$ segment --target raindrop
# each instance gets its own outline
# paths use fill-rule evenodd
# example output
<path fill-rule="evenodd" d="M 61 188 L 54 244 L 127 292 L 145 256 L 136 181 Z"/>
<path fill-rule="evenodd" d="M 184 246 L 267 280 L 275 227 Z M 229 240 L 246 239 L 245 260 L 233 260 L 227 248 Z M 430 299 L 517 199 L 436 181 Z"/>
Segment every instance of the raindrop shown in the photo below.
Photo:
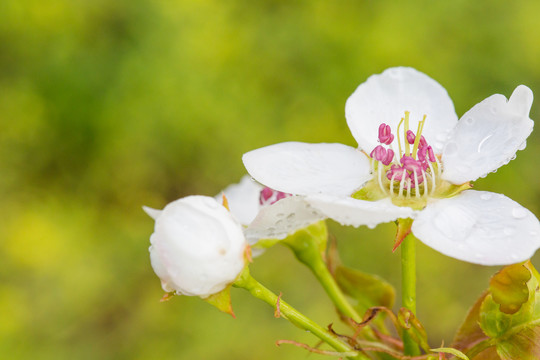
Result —
<path fill-rule="evenodd" d="M 491 106 L 491 111 L 494 115 L 495 114 L 499 111 L 498 110 L 494 105 L 492 108 Z"/>
<path fill-rule="evenodd" d="M 467 125 L 471 125 L 474 124 L 475 120 L 473 119 L 475 118 L 469 117 L 465 119 L 465 121 Z"/>
<path fill-rule="evenodd" d="M 517 207 L 512 209 L 512 216 L 515 218 L 519 219 L 523 218 L 527 216 L 527 210 L 524 210 L 526 209 L 519 207 Z"/>
<path fill-rule="evenodd" d="M 293 213 L 292 213 L 287 216 L 287 220 L 293 220 L 295 218 L 295 214 Z"/>
<path fill-rule="evenodd" d="M 477 148 L 477 152 L 479 152 L 480 153 L 483 146 L 487 140 L 493 136 L 493 134 L 491 134 L 487 136 L 482 139 L 479 144 Z"/>
<path fill-rule="evenodd" d="M 279 217 L 283 217 L 284 215 L 284 213 L 279 213 L 275 216 Z"/>
<path fill-rule="evenodd" d="M 519 151 L 520 149 L 520 151 L 525 149 L 527 144 L 526 141 L 522 141 L 524 142 L 520 144 L 518 148 Z"/>
<path fill-rule="evenodd" d="M 457 153 L 458 149 L 457 145 L 455 142 L 451 142 L 447 144 L 444 150 L 445 157 L 446 156 L 452 156 Z"/>
<path fill-rule="evenodd" d="M 280 226 L 283 222 L 283 220 L 278 220 L 276 223 L 277 226 Z"/>
<path fill-rule="evenodd" d="M 488 193 L 482 193 L 480 196 L 481 199 L 484 200 L 490 200 L 492 198 L 492 194 Z"/>

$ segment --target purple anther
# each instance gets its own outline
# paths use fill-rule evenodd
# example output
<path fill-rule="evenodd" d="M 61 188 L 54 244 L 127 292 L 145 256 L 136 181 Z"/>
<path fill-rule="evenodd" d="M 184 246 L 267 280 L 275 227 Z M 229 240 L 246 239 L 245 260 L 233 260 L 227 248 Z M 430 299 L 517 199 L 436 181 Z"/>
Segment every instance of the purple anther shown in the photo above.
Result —
<path fill-rule="evenodd" d="M 408 179 L 409 175 L 403 167 L 399 165 L 392 165 L 390 170 L 387 171 L 386 175 L 389 180 L 392 180 L 393 177 L 395 181 L 400 181 L 403 179 L 403 175 L 405 172 L 405 176 L 404 180 Z"/>
<path fill-rule="evenodd" d="M 425 162 L 427 155 L 428 147 L 424 146 L 425 147 L 419 147 L 417 155 L 419 161 L 423 163 L 424 162 Z"/>
<path fill-rule="evenodd" d="M 261 206 L 264 206 L 271 205 L 278 201 L 287 197 L 292 196 L 291 194 L 285 193 L 271 189 L 271 188 L 266 187 L 261 190 L 259 198 L 259 202 Z"/>
<path fill-rule="evenodd" d="M 260 205 L 266 204 L 272 197 L 274 194 L 274 190 L 273 190 L 270 188 L 266 187 L 262 189 L 260 193 L 259 200 Z"/>
<path fill-rule="evenodd" d="M 393 160 L 394 156 L 394 152 L 392 149 L 388 149 L 386 153 L 386 155 L 381 161 L 385 166 L 389 165 Z"/>
<path fill-rule="evenodd" d="M 416 138 L 414 132 L 410 130 L 407 130 L 406 137 L 408 143 L 410 144 L 414 144 Z"/>
<path fill-rule="evenodd" d="M 394 138 L 394 136 L 391 132 L 391 128 L 389 125 L 382 123 L 379 127 L 379 142 L 384 144 L 389 145 L 391 144 Z"/>
<path fill-rule="evenodd" d="M 378 161 L 382 161 L 386 156 L 387 151 L 383 146 L 379 145 L 375 147 L 370 154 L 370 157 Z"/>
<path fill-rule="evenodd" d="M 423 182 L 423 178 L 422 171 L 424 170 L 424 166 L 423 165 L 420 161 L 416 160 L 409 156 L 403 156 L 400 161 L 405 169 L 411 173 L 410 175 L 410 179 L 414 181 L 415 178 L 414 174 L 416 174 L 416 178 L 418 179 L 418 183 L 422 183 Z"/>
<path fill-rule="evenodd" d="M 427 147 L 427 151 L 428 157 L 430 162 L 436 162 L 436 158 L 433 150 L 431 146 L 429 146 Z"/>
<path fill-rule="evenodd" d="M 419 143 L 419 147 L 424 147 L 428 146 L 426 139 L 425 140 L 424 136 L 421 136 Z"/>

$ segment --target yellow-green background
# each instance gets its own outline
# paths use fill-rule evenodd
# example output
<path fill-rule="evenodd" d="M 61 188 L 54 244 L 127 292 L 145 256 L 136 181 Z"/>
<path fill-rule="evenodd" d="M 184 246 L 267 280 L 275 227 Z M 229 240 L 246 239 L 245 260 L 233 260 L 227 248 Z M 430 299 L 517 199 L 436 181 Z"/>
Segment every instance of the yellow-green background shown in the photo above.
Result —
<path fill-rule="evenodd" d="M 282 319 L 274 319 L 270 308 L 237 289 L 232 293 L 237 320 L 224 315 L 197 298 L 178 297 L 167 303 L 159 303 L 162 292 L 148 260 L 148 245 L 154 222 L 141 211 L 142 204 L 160 208 L 170 201 L 189 194 L 213 195 L 245 174 L 240 155 L 252 149 L 281 141 L 334 142 L 356 145 L 344 121 L 344 101 L 369 75 L 397 65 L 413 66 L 439 81 L 449 91 L 459 115 L 492 93 L 510 94 L 517 84 L 526 84 L 540 95 L 540 3 L 536 1 L 375 1 L 313 0 L 307 1 L 1 0 L 0 9 L 0 359 L 304 359 L 306 352 L 289 346 L 275 347 L 275 339 L 291 339 L 313 343 L 317 342 Z M 495 269 L 459 262 L 419 244 L 418 260 L 419 316 L 428 329 L 433 346 L 449 342 L 456 327 Z M 276 247 L 254 261 L 252 272 L 262 282 L 324 325 L 338 320 L 318 285 L 284 248 Z M 375 230 L 343 228 L 331 223 L 332 233 L 338 238 L 343 260 L 349 265 L 384 276 L 399 288 L 399 254 L 391 254 L 393 224 L 381 225 Z M 539 132 L 529 138 L 527 149 L 508 165 L 475 184 L 478 189 L 503 192 L 540 216 Z M 533 105 L 530 117 L 540 119 L 539 101 Z"/>

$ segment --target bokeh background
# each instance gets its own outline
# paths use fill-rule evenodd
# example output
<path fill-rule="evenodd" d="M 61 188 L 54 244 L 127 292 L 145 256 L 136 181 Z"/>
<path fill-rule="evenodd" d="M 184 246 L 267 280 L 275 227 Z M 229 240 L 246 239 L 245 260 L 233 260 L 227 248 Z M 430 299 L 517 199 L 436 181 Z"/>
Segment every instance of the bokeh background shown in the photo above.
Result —
<path fill-rule="evenodd" d="M 275 347 L 275 339 L 291 339 L 315 344 L 316 340 L 273 315 L 272 309 L 240 290 L 232 291 L 237 320 L 222 314 L 197 298 L 179 297 L 161 304 L 162 289 L 149 264 L 148 245 L 154 222 L 140 210 L 143 204 L 158 208 L 173 200 L 191 194 L 213 195 L 245 174 L 240 155 L 252 149 L 281 141 L 338 142 L 356 146 L 344 120 L 344 102 L 354 89 L 370 75 L 396 65 L 414 66 L 440 82 L 453 98 L 458 116 L 492 93 L 510 94 L 517 84 L 526 84 L 540 95 L 540 1 L 496 1 L 309 1 L 1 0 L 0 13 L 0 359 L 304 359 L 305 351 L 289 346 Z M 472 265 L 448 258 L 420 244 L 418 251 L 419 316 L 429 332 L 432 345 L 448 344 L 467 310 L 498 268 Z M 320 287 L 286 249 L 277 246 L 255 261 L 251 268 L 256 278 L 323 325 L 336 321 L 336 315 Z M 394 224 L 381 225 L 374 230 L 345 228 L 329 223 L 345 264 L 386 277 L 399 289 L 399 255 L 391 252 Z M 540 216 L 539 134 L 537 129 L 515 161 L 475 184 L 478 189 L 503 192 Z M 534 102 L 531 118 L 540 119 L 540 101 Z"/>

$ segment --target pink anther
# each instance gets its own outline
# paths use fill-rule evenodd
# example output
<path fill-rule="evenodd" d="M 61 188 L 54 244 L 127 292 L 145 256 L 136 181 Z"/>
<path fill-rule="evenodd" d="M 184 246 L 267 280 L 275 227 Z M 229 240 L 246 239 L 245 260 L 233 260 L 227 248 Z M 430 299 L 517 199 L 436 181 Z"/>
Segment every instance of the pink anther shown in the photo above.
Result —
<path fill-rule="evenodd" d="M 267 205 L 271 205 L 278 201 L 287 197 L 292 196 L 291 194 L 285 193 L 278 191 L 272 189 L 268 187 L 266 187 L 262 189 L 260 193 L 259 200 L 260 205 L 266 206 Z"/>
<path fill-rule="evenodd" d="M 389 180 L 392 180 L 393 177 L 396 181 L 407 180 L 409 177 L 409 173 L 402 166 L 398 165 L 392 165 L 390 170 L 387 171 L 386 175 Z M 405 173 L 405 177 L 403 177 L 404 175 L 403 174 Z"/>
<path fill-rule="evenodd" d="M 371 157 L 376 160 L 382 162 L 385 166 L 388 165 L 392 162 L 394 155 L 394 151 L 391 149 L 387 149 L 380 145 L 377 145 L 370 154 L 370 158 Z"/>
<path fill-rule="evenodd" d="M 378 139 L 379 137 L 379 142 L 384 144 L 389 145 L 391 144 L 394 138 L 394 136 L 391 132 L 391 128 L 390 126 L 383 123 L 379 126 Z"/>
<path fill-rule="evenodd" d="M 427 147 L 427 151 L 428 157 L 430 162 L 436 162 L 436 158 L 433 150 L 431 146 L 429 146 Z"/>
<path fill-rule="evenodd" d="M 413 131 L 411 130 L 407 130 L 406 135 L 407 142 L 410 144 L 414 144 L 416 137 Z"/>

